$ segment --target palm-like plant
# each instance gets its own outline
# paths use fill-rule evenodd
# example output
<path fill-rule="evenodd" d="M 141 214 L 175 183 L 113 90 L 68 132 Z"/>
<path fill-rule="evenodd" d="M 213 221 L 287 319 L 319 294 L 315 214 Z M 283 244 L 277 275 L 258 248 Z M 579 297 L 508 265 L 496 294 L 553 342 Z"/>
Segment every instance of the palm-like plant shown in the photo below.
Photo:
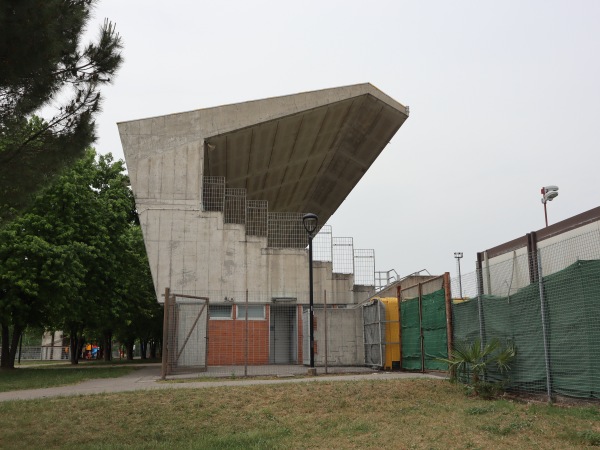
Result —
<path fill-rule="evenodd" d="M 513 343 L 503 346 L 498 339 L 493 339 L 485 345 L 481 345 L 480 339 L 477 339 L 471 343 L 463 342 L 456 345 L 453 350 L 449 358 L 439 360 L 448 364 L 453 379 L 456 379 L 462 374 L 468 381 L 470 377 L 470 383 L 476 390 L 481 380 L 491 367 L 495 367 L 501 375 L 505 376 L 511 368 L 510 364 L 516 356 L 516 348 Z"/>

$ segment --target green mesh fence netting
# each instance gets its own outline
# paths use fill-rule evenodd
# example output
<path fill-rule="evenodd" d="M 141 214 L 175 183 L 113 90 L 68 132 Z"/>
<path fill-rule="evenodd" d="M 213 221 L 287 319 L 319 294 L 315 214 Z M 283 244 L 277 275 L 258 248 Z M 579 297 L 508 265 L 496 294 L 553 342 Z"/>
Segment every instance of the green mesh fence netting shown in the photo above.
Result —
<path fill-rule="evenodd" d="M 422 296 L 422 324 L 419 315 L 419 299 L 415 298 L 401 302 L 401 316 L 402 368 L 409 370 L 422 370 L 422 360 L 420 336 L 422 326 L 423 334 L 424 361 L 425 369 L 432 370 L 447 370 L 447 365 L 437 360 L 437 358 L 447 358 L 447 337 L 445 299 L 445 294 L 443 288 L 433 293 Z"/>
<path fill-rule="evenodd" d="M 505 343 L 511 342 L 516 345 L 517 355 L 509 375 L 508 388 L 529 392 L 546 392 L 548 383 L 546 363 L 550 372 L 550 388 L 553 393 L 575 397 L 600 398 L 600 261 L 579 261 L 560 271 L 543 278 L 542 289 L 546 314 L 547 346 L 544 345 L 540 288 L 538 283 L 532 284 L 507 297 L 481 296 L 483 315 L 483 342 L 496 338 Z M 454 342 L 472 342 L 481 336 L 477 298 L 453 305 Z M 490 371 L 488 375 L 491 380 L 501 380 L 500 374 Z M 547 350 L 548 354 L 547 362 L 545 356 Z"/>
<path fill-rule="evenodd" d="M 401 302 L 401 336 L 402 358 L 402 368 L 409 370 L 421 370 L 421 364 L 420 328 L 419 306 L 418 299 L 413 299 Z"/>

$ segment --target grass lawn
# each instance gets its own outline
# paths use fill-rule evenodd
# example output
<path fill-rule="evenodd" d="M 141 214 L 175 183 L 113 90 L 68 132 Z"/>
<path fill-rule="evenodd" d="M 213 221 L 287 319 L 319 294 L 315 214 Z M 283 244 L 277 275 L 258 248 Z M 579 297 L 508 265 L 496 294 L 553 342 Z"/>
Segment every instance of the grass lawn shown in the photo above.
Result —
<path fill-rule="evenodd" d="M 546 448 L 551 449 L 582 448 L 600 445 L 600 407 L 556 407 L 511 402 L 506 400 L 485 401 L 465 396 L 461 387 L 442 380 L 369 380 L 356 382 L 327 382 L 164 390 L 0 403 L 0 448 L 64 448 L 71 449 L 102 448 L 267 449 L 272 448 L 417 449 L 511 449 Z"/>
<path fill-rule="evenodd" d="M 108 367 L 80 366 L 74 367 L 70 365 L 50 366 L 18 368 L 12 370 L 0 370 L 0 392 L 29 389 L 35 389 L 75 384 L 89 379 L 106 378 L 113 378 L 125 375 L 136 369 L 133 367 Z"/>

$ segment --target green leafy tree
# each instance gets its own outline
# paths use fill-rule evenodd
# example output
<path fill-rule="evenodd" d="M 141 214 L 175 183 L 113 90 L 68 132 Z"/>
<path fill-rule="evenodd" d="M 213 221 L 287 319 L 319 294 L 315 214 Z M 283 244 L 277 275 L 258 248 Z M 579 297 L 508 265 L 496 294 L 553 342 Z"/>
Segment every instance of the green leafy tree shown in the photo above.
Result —
<path fill-rule="evenodd" d="M 76 314 L 71 318 L 80 325 L 71 327 L 70 335 L 74 334 L 76 329 L 82 332 L 85 325 L 92 335 L 100 335 L 105 359 L 110 360 L 113 331 L 131 306 L 123 295 L 123 286 L 127 284 L 131 269 L 122 255 L 127 254 L 129 230 L 136 225 L 137 218 L 133 196 L 129 186 L 129 179 L 124 173 L 124 167 L 121 161 L 113 162 L 112 155 L 99 157 L 97 162 L 94 166 L 91 187 L 96 194 L 99 209 L 103 212 L 103 217 L 98 219 L 103 226 L 99 236 L 101 237 L 95 245 L 100 249 L 86 275 L 86 301 L 93 306 L 87 310 L 84 318 Z M 146 258 L 145 265 L 149 265 Z"/>
<path fill-rule="evenodd" d="M 122 284 L 126 283 L 128 268 L 122 266 L 123 245 L 134 222 L 134 202 L 122 161 L 114 162 L 111 155 L 98 156 L 90 149 L 85 156 L 56 178 L 52 184 L 38 195 L 30 209 L 0 231 L 0 323 L 2 327 L 2 367 L 13 367 L 18 337 L 25 326 L 43 326 L 55 330 L 63 330 L 70 338 L 72 363 L 77 363 L 84 331 L 97 329 L 106 317 L 123 317 L 122 311 L 128 307 L 119 291 Z"/>
<path fill-rule="evenodd" d="M 40 214 L 28 213 L 22 216 L 9 227 L 0 231 L 0 320 L 2 341 L 1 358 L 1 368 L 13 368 L 19 337 L 27 325 L 42 326 L 50 325 L 49 318 L 54 314 L 53 307 L 66 301 L 70 292 L 76 291 L 83 286 L 82 274 L 84 269 L 78 256 L 86 250 L 83 245 L 77 242 L 62 244 L 53 243 L 45 237 L 55 230 L 55 226 Z"/>
<path fill-rule="evenodd" d="M 157 342 L 162 339 L 162 329 L 163 309 L 156 301 L 154 287 L 150 273 L 146 252 L 140 226 L 136 225 L 131 227 L 125 236 L 122 265 L 127 268 L 128 273 L 121 287 L 121 294 L 123 302 L 128 306 L 122 310 L 122 315 L 115 329 L 118 339 L 125 344 L 128 359 L 133 359 L 133 344 L 138 339 L 140 343 L 142 358 L 145 358 L 147 346 L 154 348 L 154 357 Z"/>
<path fill-rule="evenodd" d="M 0 226 L 12 219 L 33 201 L 33 194 L 43 187 L 64 167 L 82 155 L 84 151 L 94 140 L 94 116 L 100 109 L 100 88 L 111 80 L 121 63 L 121 40 L 112 23 L 105 21 L 95 42 L 82 44 L 81 38 L 96 0 L 2 0 L 0 7 Z M 46 120 L 30 119 L 42 110 L 48 115 Z"/>
<path fill-rule="evenodd" d="M 88 152 L 61 181 L 48 203 L 58 205 L 68 202 L 63 212 L 56 216 L 54 220 L 69 219 L 75 231 L 71 238 L 86 243 L 91 251 L 82 255 L 82 263 L 85 267 L 84 282 L 85 289 L 80 289 L 70 298 L 66 309 L 58 314 L 54 321 L 55 329 L 61 329 L 69 335 L 71 346 L 71 362 L 76 364 L 84 332 L 101 329 L 104 336 L 110 336 L 113 321 L 118 320 L 123 315 L 122 311 L 128 307 L 119 292 L 128 275 L 129 268 L 121 264 L 123 244 L 128 231 L 135 219 L 134 201 L 122 161 L 115 162 L 110 154 L 96 158 L 95 152 Z M 106 349 L 105 354 L 110 355 L 110 349 Z"/>

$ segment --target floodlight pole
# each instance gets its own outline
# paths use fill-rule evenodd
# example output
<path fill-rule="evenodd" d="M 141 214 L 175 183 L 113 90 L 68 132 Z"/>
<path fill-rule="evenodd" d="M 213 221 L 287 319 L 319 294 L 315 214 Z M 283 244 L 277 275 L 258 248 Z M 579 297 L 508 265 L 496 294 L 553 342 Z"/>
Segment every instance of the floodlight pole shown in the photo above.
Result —
<path fill-rule="evenodd" d="M 541 188 L 542 199 L 541 200 L 544 206 L 545 226 L 548 227 L 547 206 L 546 206 L 548 201 L 552 201 L 554 198 L 558 196 L 558 190 L 559 190 L 558 186 L 552 185 L 546 186 Z"/>
<path fill-rule="evenodd" d="M 318 219 L 317 215 L 310 213 L 304 215 L 302 219 L 304 227 L 308 235 L 309 251 L 309 341 L 310 363 L 310 370 L 314 373 L 314 304 L 313 281 L 313 255 L 312 242 L 318 223 Z"/>
<path fill-rule="evenodd" d="M 458 265 L 459 286 L 460 296 L 461 300 L 463 298 L 462 289 L 461 270 L 461 265 L 460 261 L 463 256 L 463 252 L 455 252 L 454 255 L 457 261 Z"/>

